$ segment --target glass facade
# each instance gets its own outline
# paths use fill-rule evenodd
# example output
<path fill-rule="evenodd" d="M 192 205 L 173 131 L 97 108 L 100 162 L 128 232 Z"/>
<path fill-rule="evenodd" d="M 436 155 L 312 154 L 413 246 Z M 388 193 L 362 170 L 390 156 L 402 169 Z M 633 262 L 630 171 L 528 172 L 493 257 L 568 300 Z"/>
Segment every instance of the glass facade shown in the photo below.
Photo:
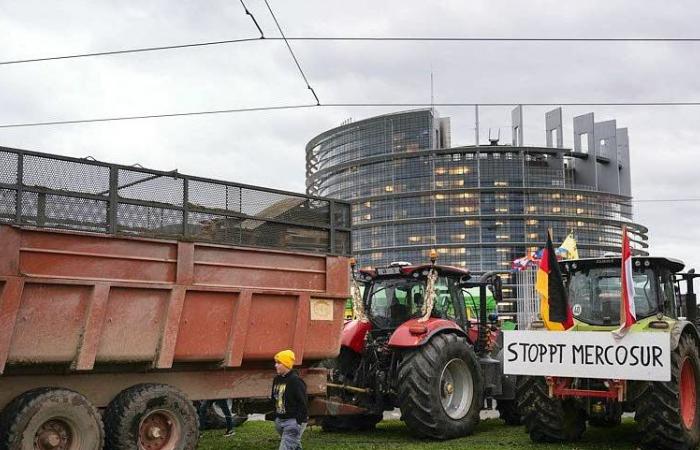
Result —
<path fill-rule="evenodd" d="M 440 264 L 468 267 L 472 272 L 503 271 L 506 283 L 512 281 L 509 272 L 513 260 L 542 247 L 546 239 L 546 228 L 552 228 L 555 244 L 560 243 L 571 230 L 575 232 L 581 257 L 599 256 L 608 251 L 619 252 L 621 244 L 621 226 L 626 224 L 632 233 L 633 244 L 639 253 L 645 254 L 647 228 L 632 222 L 631 197 L 599 191 L 589 186 L 577 185 L 568 150 L 548 147 L 478 146 L 439 148 L 443 139 L 438 119 L 431 109 L 385 115 L 341 126 L 313 138 L 306 148 L 308 194 L 337 198 L 352 202 L 353 252 L 361 266 L 382 266 L 394 261 L 426 262 L 431 249 L 438 250 Z"/>

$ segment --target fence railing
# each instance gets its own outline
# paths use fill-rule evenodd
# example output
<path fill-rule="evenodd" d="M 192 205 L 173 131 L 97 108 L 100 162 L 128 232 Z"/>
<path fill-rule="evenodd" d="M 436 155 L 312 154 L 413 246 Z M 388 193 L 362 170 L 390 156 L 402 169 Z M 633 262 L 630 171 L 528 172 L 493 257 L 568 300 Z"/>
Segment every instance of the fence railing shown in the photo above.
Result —
<path fill-rule="evenodd" d="M 232 245 L 266 247 L 344 255 L 351 254 L 350 203 L 318 197 L 247 185 L 142 168 L 0 147 L 0 222 L 12 224 L 113 234 L 211 242 Z"/>

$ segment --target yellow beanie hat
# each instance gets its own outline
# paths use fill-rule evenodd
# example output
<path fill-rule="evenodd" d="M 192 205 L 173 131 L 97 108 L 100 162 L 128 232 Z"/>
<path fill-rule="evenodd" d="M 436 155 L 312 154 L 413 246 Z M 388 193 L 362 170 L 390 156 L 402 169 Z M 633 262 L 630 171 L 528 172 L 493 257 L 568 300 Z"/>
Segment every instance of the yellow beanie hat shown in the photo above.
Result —
<path fill-rule="evenodd" d="M 279 352 L 274 356 L 274 360 L 279 363 L 290 369 L 292 368 L 295 362 L 295 353 L 291 350 L 284 350 Z"/>

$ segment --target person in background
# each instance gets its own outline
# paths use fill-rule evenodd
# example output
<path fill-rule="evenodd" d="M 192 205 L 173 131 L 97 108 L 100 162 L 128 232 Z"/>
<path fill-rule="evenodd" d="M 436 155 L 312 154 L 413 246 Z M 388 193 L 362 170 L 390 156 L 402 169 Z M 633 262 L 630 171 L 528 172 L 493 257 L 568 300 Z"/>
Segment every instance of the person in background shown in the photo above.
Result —
<path fill-rule="evenodd" d="M 301 438 L 306 427 L 308 419 L 308 411 L 306 385 L 293 368 L 295 361 L 295 353 L 290 350 L 282 350 L 274 356 L 275 366 L 277 375 L 273 381 L 271 397 L 275 407 L 275 428 L 281 438 L 279 450 L 301 450 Z"/>
<path fill-rule="evenodd" d="M 220 399 L 218 400 L 202 400 L 198 408 L 200 428 L 203 428 L 205 423 L 207 420 L 207 413 L 212 404 L 219 406 L 223 412 L 226 423 L 226 431 L 224 434 L 225 437 L 235 436 L 235 426 L 230 408 L 229 409 L 228 401 L 224 399 Z"/>

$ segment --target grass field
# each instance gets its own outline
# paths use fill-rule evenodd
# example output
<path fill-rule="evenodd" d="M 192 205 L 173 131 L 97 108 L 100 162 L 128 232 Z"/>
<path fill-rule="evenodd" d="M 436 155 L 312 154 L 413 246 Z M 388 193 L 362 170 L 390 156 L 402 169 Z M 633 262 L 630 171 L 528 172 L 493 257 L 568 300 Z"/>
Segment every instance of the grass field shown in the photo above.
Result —
<path fill-rule="evenodd" d="M 589 428 L 581 441 L 565 445 L 557 444 L 535 444 L 531 442 L 523 427 L 508 427 L 496 419 L 481 421 L 474 435 L 450 441 L 434 441 L 418 440 L 410 436 L 404 424 L 399 421 L 385 421 L 379 424 L 376 431 L 361 433 L 323 433 L 318 426 L 307 430 L 303 437 L 302 443 L 305 450 L 319 449 L 330 450 L 392 449 L 411 450 L 436 449 L 468 449 L 472 450 L 515 449 L 527 449 L 632 450 L 637 448 L 635 439 L 636 425 L 629 419 L 619 427 L 611 429 Z M 238 427 L 236 436 L 224 438 L 221 431 L 207 431 L 201 439 L 197 450 L 230 450 L 235 449 L 258 450 L 276 450 L 279 444 L 272 422 L 252 421 Z"/>

